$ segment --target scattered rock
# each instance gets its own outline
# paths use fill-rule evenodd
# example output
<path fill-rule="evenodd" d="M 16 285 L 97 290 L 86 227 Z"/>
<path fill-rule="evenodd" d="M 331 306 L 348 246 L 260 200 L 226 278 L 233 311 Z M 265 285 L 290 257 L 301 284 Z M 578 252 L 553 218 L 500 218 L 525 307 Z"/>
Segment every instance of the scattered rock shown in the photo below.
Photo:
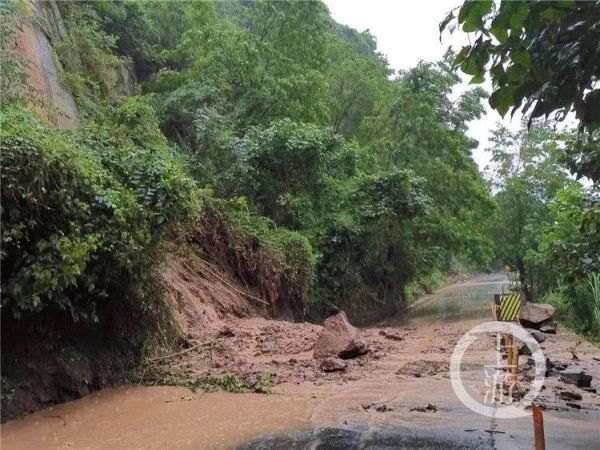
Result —
<path fill-rule="evenodd" d="M 570 364 L 565 363 L 561 363 L 555 362 L 554 364 L 553 362 L 552 368 L 558 371 L 563 371 L 567 369 L 569 365 Z"/>
<path fill-rule="evenodd" d="M 540 329 L 540 326 L 545 322 L 554 318 L 554 306 L 547 304 L 539 304 L 527 303 L 521 307 L 519 321 L 524 327 L 528 327 L 536 329 Z"/>
<path fill-rule="evenodd" d="M 399 375 L 407 375 L 419 378 L 423 376 L 433 376 L 439 373 L 446 373 L 449 369 L 449 364 L 443 361 L 423 360 L 414 362 L 413 364 L 408 364 L 402 367 L 395 372 Z"/>
<path fill-rule="evenodd" d="M 323 360 L 321 364 L 321 369 L 325 372 L 329 372 L 342 371 L 347 368 L 347 363 L 341 359 L 336 357 L 330 357 Z"/>
<path fill-rule="evenodd" d="M 410 411 L 425 412 L 429 412 L 429 411 L 433 412 L 437 412 L 437 406 L 431 403 L 428 403 L 427 406 L 423 407 L 416 407 L 411 409 Z"/>
<path fill-rule="evenodd" d="M 552 368 L 554 363 L 547 357 L 546 356 L 545 362 L 546 368 L 547 370 L 551 368 Z M 531 355 L 527 360 L 527 364 L 531 365 L 535 365 L 535 360 Z"/>
<path fill-rule="evenodd" d="M 556 334 L 557 329 L 557 325 L 555 321 L 553 320 L 549 320 L 542 323 L 539 328 L 540 331 L 547 334 Z"/>
<path fill-rule="evenodd" d="M 522 343 L 519 348 L 519 355 L 530 355 L 532 354 L 531 351 L 528 346 L 524 343 Z"/>
<path fill-rule="evenodd" d="M 368 410 L 376 404 L 374 403 L 364 403 L 366 404 L 361 404 L 361 406 L 364 410 Z"/>
<path fill-rule="evenodd" d="M 586 374 L 582 372 L 567 372 L 560 375 L 559 381 L 570 384 L 573 384 L 579 387 L 591 387 L 592 376 Z"/>
<path fill-rule="evenodd" d="M 542 332 L 537 330 L 529 329 L 527 330 L 538 343 L 544 342 L 547 338 L 545 334 Z"/>
<path fill-rule="evenodd" d="M 576 403 L 570 402 L 566 402 L 565 404 L 570 407 L 576 409 L 581 409 L 581 405 Z"/>
<path fill-rule="evenodd" d="M 400 333 L 394 330 L 387 329 L 384 329 L 380 330 L 379 334 L 383 336 L 387 339 L 389 339 L 398 341 L 402 341 L 404 338 Z"/>
<path fill-rule="evenodd" d="M 379 412 L 387 412 L 392 411 L 394 410 L 386 405 L 388 404 L 385 404 L 374 407 L 376 408 L 374 409 Z"/>
<path fill-rule="evenodd" d="M 560 393 L 559 391 L 559 395 L 562 399 L 569 400 L 581 400 L 582 398 L 583 397 L 579 394 L 574 392 L 568 391 L 561 391 Z"/>
<path fill-rule="evenodd" d="M 318 359 L 322 359 L 335 356 L 345 359 L 352 358 L 364 354 L 368 352 L 368 348 L 358 337 L 358 333 L 355 327 L 350 324 L 345 313 L 341 312 L 327 318 L 323 324 L 323 329 L 317 339 L 314 349 L 314 358 Z"/>

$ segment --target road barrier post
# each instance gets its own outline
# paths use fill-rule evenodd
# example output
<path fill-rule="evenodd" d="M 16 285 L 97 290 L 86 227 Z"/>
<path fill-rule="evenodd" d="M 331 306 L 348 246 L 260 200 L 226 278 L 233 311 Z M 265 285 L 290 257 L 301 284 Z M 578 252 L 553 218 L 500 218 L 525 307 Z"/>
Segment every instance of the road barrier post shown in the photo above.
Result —
<path fill-rule="evenodd" d="M 532 403 L 533 420 L 534 428 L 535 450 L 545 450 L 545 440 L 542 409 L 535 403 Z"/>

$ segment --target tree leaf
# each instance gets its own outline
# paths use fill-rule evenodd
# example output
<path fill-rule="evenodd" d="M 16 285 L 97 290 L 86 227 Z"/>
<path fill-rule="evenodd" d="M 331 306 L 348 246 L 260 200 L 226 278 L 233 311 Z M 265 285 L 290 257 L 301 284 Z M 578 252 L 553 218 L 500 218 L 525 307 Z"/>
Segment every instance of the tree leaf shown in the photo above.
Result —
<path fill-rule="evenodd" d="M 447 15 L 441 23 L 440 21 L 439 27 L 440 35 L 442 35 L 441 34 L 448 24 L 450 22 L 455 18 L 453 11 L 450 11 Z M 440 40 L 441 40 L 441 36 L 440 36 Z"/>
<path fill-rule="evenodd" d="M 513 62 L 520 65 L 524 68 L 529 68 L 531 65 L 531 59 L 529 53 L 525 50 L 520 50 L 511 54 L 511 58 Z"/>
<path fill-rule="evenodd" d="M 472 57 L 468 57 L 460 66 L 462 71 L 467 74 L 470 75 L 476 76 L 481 74 L 482 70 L 482 69 L 477 63 L 477 62 L 476 58 Z"/>
<path fill-rule="evenodd" d="M 506 42 L 508 38 L 508 31 L 505 27 L 497 26 L 494 26 L 490 27 L 490 33 L 501 43 L 506 43 Z"/>
<path fill-rule="evenodd" d="M 493 92 L 489 99 L 489 103 L 491 107 L 499 112 L 501 116 L 504 116 L 510 107 L 514 105 L 514 101 L 513 94 L 516 88 L 515 86 L 508 86 L 506 87 L 502 87 Z"/>
<path fill-rule="evenodd" d="M 519 31 L 521 30 L 530 11 L 528 3 L 526 1 L 522 1 L 518 8 L 514 12 L 509 19 L 509 23 L 512 30 Z"/>

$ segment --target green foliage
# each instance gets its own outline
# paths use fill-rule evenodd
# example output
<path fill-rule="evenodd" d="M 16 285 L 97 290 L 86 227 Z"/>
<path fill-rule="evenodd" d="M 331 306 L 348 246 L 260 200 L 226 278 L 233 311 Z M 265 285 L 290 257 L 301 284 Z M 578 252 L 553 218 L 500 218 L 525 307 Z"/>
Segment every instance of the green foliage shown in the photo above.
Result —
<path fill-rule="evenodd" d="M 277 227 L 273 221 L 263 216 L 250 213 L 245 198 L 236 198 L 228 200 L 217 199 L 205 196 L 202 214 L 199 223 L 199 237 L 191 240 L 200 244 L 205 256 L 217 261 L 224 261 L 232 267 L 237 276 L 245 282 L 248 287 L 256 289 L 262 298 L 271 303 L 274 313 L 296 320 L 301 319 L 305 313 L 314 278 L 315 258 L 312 248 L 306 237 L 297 232 Z"/>
<path fill-rule="evenodd" d="M 114 167 L 106 165 L 95 151 L 66 134 L 51 130 L 40 123 L 26 110 L 15 107 L 3 108 L 2 140 L 2 277 L 3 307 L 16 316 L 28 311 L 40 311 L 46 308 L 60 308 L 68 311 L 76 318 L 95 317 L 95 303 L 111 295 L 130 296 L 147 272 L 156 266 L 155 253 L 159 239 L 168 223 L 190 208 L 192 182 L 176 170 L 173 161 L 169 170 L 165 170 L 160 160 L 133 146 L 126 148 L 111 147 L 114 165 L 139 171 L 146 169 L 153 176 L 137 180 L 125 174 L 120 177 Z M 168 204 L 154 201 L 154 194 L 161 199 L 167 196 Z"/>
<path fill-rule="evenodd" d="M 518 282 L 514 279 L 514 287 L 525 291 L 530 299 L 542 297 L 542 301 L 550 301 L 556 306 L 559 318 L 575 329 L 588 333 L 598 333 L 594 318 L 594 301 L 585 281 L 600 269 L 600 237 L 597 231 L 600 221 L 597 191 L 593 188 L 587 189 L 567 176 L 561 149 L 572 141 L 573 133 L 558 133 L 546 125 L 537 125 L 531 129 L 513 133 L 501 128 L 492 138 L 493 181 L 497 191 L 495 196 L 501 211 L 489 221 L 489 231 L 496 243 L 496 254 L 501 261 L 510 263 L 518 272 Z"/>
<path fill-rule="evenodd" d="M 561 284 L 545 294 L 541 301 L 554 305 L 556 312 L 556 316 L 562 323 L 575 330 L 584 334 L 593 340 L 598 341 L 600 337 L 600 280 L 597 272 L 595 273 L 590 273 L 588 277 L 575 284 Z"/>
<path fill-rule="evenodd" d="M 273 373 L 268 372 L 263 374 L 259 380 L 255 383 L 249 382 L 233 373 L 215 374 L 217 375 L 210 374 L 197 378 L 189 379 L 183 379 L 171 376 L 163 377 L 158 380 L 153 380 L 148 383 L 153 384 L 157 384 L 178 386 L 182 386 L 190 389 L 195 392 L 196 390 L 201 389 L 208 392 L 221 391 L 232 393 L 242 393 L 253 392 L 267 395 L 272 393 L 271 388 Z"/>
<path fill-rule="evenodd" d="M 600 39 L 600 2 L 579 0 L 573 1 L 501 1 L 495 5 L 493 1 L 478 1 L 466 0 L 460 9 L 457 18 L 452 11 L 440 25 L 440 32 L 455 20 L 465 32 L 475 32 L 475 37 L 456 55 L 455 64 L 460 66 L 463 72 L 473 77 L 471 82 L 482 83 L 487 72 L 495 89 L 489 100 L 490 106 L 503 115 L 512 107 L 512 113 L 522 107 L 524 112 L 530 111 L 530 120 L 553 113 L 558 120 L 564 119 L 569 111 L 574 111 L 581 122 L 581 127 L 593 133 L 600 125 L 600 91 L 595 84 L 600 68 L 600 55 L 597 49 L 597 43 Z M 600 172 L 597 167 L 592 171 L 577 172 L 596 180 L 600 180 Z M 577 171 L 577 159 L 586 157 L 587 151 L 573 153 L 573 166 Z M 594 140 L 597 147 L 597 133 Z"/>
<path fill-rule="evenodd" d="M 249 388 L 246 382 L 235 375 L 230 373 L 219 375 L 207 375 L 203 378 L 199 380 L 199 384 L 206 390 L 219 390 L 234 393 L 240 393 L 248 391 Z"/>
<path fill-rule="evenodd" d="M 353 176 L 355 169 L 355 152 L 342 138 L 331 131 L 308 124 L 298 124 L 285 119 L 271 124 L 268 128 L 254 128 L 245 137 L 242 143 L 247 156 L 245 177 L 247 181 L 244 189 L 249 195 L 250 200 L 256 204 L 262 213 L 274 219 L 277 224 L 293 229 L 307 228 L 317 219 L 314 215 L 316 211 L 321 211 L 327 201 L 325 197 L 331 194 L 329 186 L 346 177 Z"/>
<path fill-rule="evenodd" d="M 14 43 L 18 29 L 28 18 L 24 5 L 18 0 L 5 0 L 0 5 L 0 104 L 4 104 L 24 98 L 28 98 L 27 85 L 28 76 L 26 70 L 29 65 L 29 61 L 21 56 L 14 48 Z"/>
<path fill-rule="evenodd" d="M 495 196 L 500 209 L 498 214 L 489 222 L 490 232 L 496 243 L 496 254 L 504 262 L 510 264 L 518 270 L 520 277 L 520 284 L 524 290 L 531 289 L 537 285 L 537 289 L 548 289 L 549 274 L 534 261 L 532 253 L 539 245 L 543 227 L 552 220 L 548 206 L 558 191 L 571 183 L 561 163 L 560 142 L 561 137 L 547 126 L 540 125 L 530 130 L 523 129 L 515 134 L 501 127 L 492 135 L 492 182 L 498 191 Z"/>
<path fill-rule="evenodd" d="M 438 64 L 422 63 L 391 78 L 392 73 L 371 35 L 334 23 L 321 1 L 255 2 L 224 1 L 220 2 L 60 2 L 59 7 L 65 22 L 66 36 L 50 36 L 65 70 L 64 77 L 75 92 L 82 118 L 82 128 L 71 140 L 91 158 L 105 178 L 137 208 L 139 216 L 122 218 L 131 233 L 143 230 L 143 237 L 123 244 L 139 257 L 120 272 L 127 277 L 152 252 L 167 225 L 197 215 L 216 258 L 226 255 L 265 297 L 283 298 L 290 304 L 297 300 L 296 317 L 310 296 L 315 314 L 329 301 L 347 309 L 357 318 L 367 320 L 374 311 L 392 311 L 403 303 L 406 285 L 413 280 L 430 290 L 441 273 L 452 269 L 452 261 L 463 257 L 484 267 L 492 257 L 491 243 L 484 233 L 484 220 L 496 207 L 471 155 L 477 143 L 465 135 L 468 122 L 482 116 L 484 92 L 476 87 L 453 101 L 450 96 L 459 79 L 450 69 L 449 56 Z M 119 247 L 105 248 L 103 232 L 96 243 L 87 232 L 78 244 L 78 268 L 84 273 L 91 264 L 103 266 L 96 252 L 112 255 Z M 202 186 L 214 192 L 214 198 L 204 199 L 206 209 L 200 214 L 198 193 L 182 167 Z M 125 84 L 135 78 L 141 83 L 138 89 Z"/>
<path fill-rule="evenodd" d="M 600 62 L 595 46 L 600 38 L 597 14 L 600 9 L 600 2 L 594 1 L 536 2 L 524 1 L 501 1 L 495 8 L 493 0 L 482 1 L 466 1 L 460 9 L 456 20 L 465 32 L 475 32 L 475 39 L 457 55 L 455 61 L 465 73 L 473 76 L 475 82 L 481 82 L 486 72 L 490 74 L 495 90 L 490 98 L 490 105 L 504 115 L 511 106 L 516 111 L 525 101 L 524 110 L 534 107 L 530 117 L 535 118 L 562 109 L 562 116 L 574 106 L 583 124 L 592 129 L 600 125 L 600 103 L 593 86 Z M 442 31 L 454 18 L 453 11 L 440 26 Z"/>
<path fill-rule="evenodd" d="M 123 61 L 113 53 L 116 45 L 117 38 L 107 33 L 102 26 L 104 15 L 115 6 L 110 2 L 96 2 L 92 1 L 74 2 L 57 2 L 68 32 L 66 36 L 53 36 L 54 40 L 53 46 L 65 70 L 63 76 L 64 80 L 72 91 L 80 105 L 93 109 L 93 98 L 108 98 L 124 92 L 123 86 L 125 85 Z"/>
<path fill-rule="evenodd" d="M 264 394 L 272 394 L 271 386 L 273 381 L 274 373 L 272 372 L 267 372 L 262 375 L 259 381 L 255 384 L 254 388 L 254 392 Z"/>
<path fill-rule="evenodd" d="M 589 289 L 589 297 L 591 301 L 593 309 L 593 315 L 592 321 L 594 329 L 598 337 L 600 337 L 600 272 L 595 272 L 589 274 L 587 282 Z"/>
<path fill-rule="evenodd" d="M 424 193 L 430 198 L 424 216 L 416 221 L 415 245 L 417 249 L 415 265 L 422 272 L 442 267 L 450 253 L 466 254 L 484 266 L 491 258 L 491 247 L 480 226 L 484 218 L 491 214 L 495 206 L 470 153 L 476 144 L 465 135 L 467 121 L 478 118 L 482 113 L 481 99 L 484 94 L 478 89 L 466 92 L 455 104 L 449 100 L 449 95 L 459 78 L 448 70 L 448 63 L 444 61 L 437 65 L 422 63 L 417 67 L 400 74 L 394 85 L 392 101 L 380 115 L 366 119 L 361 132 L 361 140 L 366 144 L 376 167 L 387 167 L 392 166 L 411 169 L 424 179 Z"/>

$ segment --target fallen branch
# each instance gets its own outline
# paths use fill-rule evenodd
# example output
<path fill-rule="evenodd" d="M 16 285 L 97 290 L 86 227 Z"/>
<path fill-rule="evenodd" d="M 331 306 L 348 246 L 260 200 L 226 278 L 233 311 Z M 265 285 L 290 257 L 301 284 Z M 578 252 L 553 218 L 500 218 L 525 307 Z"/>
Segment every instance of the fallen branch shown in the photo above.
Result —
<path fill-rule="evenodd" d="M 199 344 L 185 349 L 175 353 L 153 358 L 146 360 L 146 363 L 148 363 L 160 360 L 169 358 L 183 354 L 197 348 L 208 344 L 206 343 L 202 344 Z"/>
<path fill-rule="evenodd" d="M 202 347 L 206 346 L 211 347 L 215 346 L 218 341 L 217 342 L 213 341 L 209 341 L 211 342 L 205 342 L 182 350 L 171 354 L 161 356 L 148 359 L 145 362 L 146 364 L 152 362 L 169 358 L 180 355 L 200 347 Z"/>

